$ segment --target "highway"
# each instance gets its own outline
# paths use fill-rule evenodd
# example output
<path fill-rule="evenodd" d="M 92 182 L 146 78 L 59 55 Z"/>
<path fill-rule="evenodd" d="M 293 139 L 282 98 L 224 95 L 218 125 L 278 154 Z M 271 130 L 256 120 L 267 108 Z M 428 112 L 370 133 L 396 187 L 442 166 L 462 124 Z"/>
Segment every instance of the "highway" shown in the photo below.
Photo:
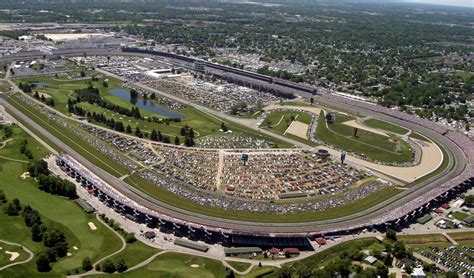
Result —
<path fill-rule="evenodd" d="M 350 111 L 363 114 L 386 121 L 395 123 L 426 135 L 446 150 L 449 158 L 449 166 L 441 173 L 424 182 L 411 187 L 402 193 L 388 200 L 382 202 L 364 211 L 346 216 L 327 220 L 293 223 L 273 223 L 242 221 L 218 218 L 180 209 L 150 197 L 128 185 L 94 165 L 77 152 L 54 136 L 41 126 L 8 103 L 5 96 L 0 96 L 0 102 L 14 115 L 24 121 L 38 132 L 63 150 L 96 175 L 130 199 L 148 208 L 181 221 L 194 223 L 217 229 L 221 228 L 235 233 L 254 234 L 283 234 L 300 235 L 315 234 L 349 230 L 355 228 L 370 226 L 379 222 L 383 223 L 386 219 L 390 219 L 392 212 L 416 200 L 420 197 L 461 175 L 468 165 L 468 161 L 462 150 L 453 142 L 444 136 L 427 128 L 379 113 L 333 101 L 320 96 L 316 100 L 325 105 L 335 106 Z"/>

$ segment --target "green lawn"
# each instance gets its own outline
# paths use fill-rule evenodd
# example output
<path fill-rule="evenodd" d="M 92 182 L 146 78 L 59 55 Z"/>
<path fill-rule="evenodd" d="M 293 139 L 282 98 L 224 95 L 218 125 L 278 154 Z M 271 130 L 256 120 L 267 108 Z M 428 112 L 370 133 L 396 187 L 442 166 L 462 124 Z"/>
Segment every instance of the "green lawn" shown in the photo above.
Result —
<path fill-rule="evenodd" d="M 231 261 L 227 261 L 228 264 L 232 266 L 232 267 L 238 271 L 242 272 L 248 269 L 251 265 L 250 263 L 240 262 Z"/>
<path fill-rule="evenodd" d="M 202 257 L 178 253 L 169 252 L 159 256 L 146 266 L 123 274 L 116 274 L 115 277 L 131 277 L 143 278 L 150 277 L 167 277 L 186 278 L 190 277 L 197 278 L 216 278 L 225 277 L 226 271 L 222 263 L 219 261 Z M 89 276 L 92 277 L 102 277 L 107 275 L 98 275 L 96 276 Z"/>
<path fill-rule="evenodd" d="M 416 244 L 421 244 L 442 243 L 446 243 L 449 241 L 441 234 L 422 234 L 418 235 L 397 235 L 397 240 L 402 241 L 406 244 L 411 244 L 409 245 Z"/>
<path fill-rule="evenodd" d="M 132 243 L 127 243 L 126 249 L 118 254 L 111 257 L 110 259 L 115 262 L 123 258 L 129 268 L 135 265 L 144 261 L 152 256 L 157 253 L 161 251 L 161 250 L 151 247 L 137 240 L 136 242 Z"/>
<path fill-rule="evenodd" d="M 238 220 L 261 222 L 290 222 L 294 223 L 298 222 L 322 220 L 345 216 L 365 210 L 379 203 L 396 195 L 403 191 L 392 187 L 387 187 L 372 194 L 366 197 L 345 205 L 323 211 L 304 212 L 293 214 L 286 214 L 282 215 L 259 213 L 235 211 L 231 211 L 208 206 L 202 206 L 180 197 L 139 177 L 135 173 L 126 178 L 125 182 L 138 189 L 151 197 L 168 204 L 177 207 L 190 211 L 212 216 Z"/>
<path fill-rule="evenodd" d="M 329 262 L 340 256 L 342 253 L 346 252 L 351 249 L 356 248 L 371 250 L 374 245 L 378 246 L 379 242 L 374 238 L 366 238 L 364 239 L 352 240 L 347 242 L 341 243 L 330 248 L 298 261 L 294 264 L 298 264 L 315 265 L 320 266 Z M 284 266 L 288 266 L 294 263 L 286 263 Z"/>
<path fill-rule="evenodd" d="M 374 133 L 359 129 L 357 137 L 354 136 L 354 128 L 341 123 L 354 119 L 353 117 L 337 113 L 336 116 L 336 122 L 326 126 L 326 122 L 323 111 L 321 112 L 316 132 L 317 138 L 328 144 L 333 145 L 348 151 L 352 151 L 356 153 L 378 161 L 401 163 L 411 161 L 412 151 L 408 143 L 404 142 L 403 140 L 399 140 L 399 144 L 390 141 L 390 138 Z M 401 152 L 397 152 L 397 148 L 400 148 Z"/>
<path fill-rule="evenodd" d="M 452 214 L 453 218 L 459 220 L 459 221 L 463 221 L 465 219 L 470 216 L 470 214 L 462 212 L 453 212 Z"/>
<path fill-rule="evenodd" d="M 409 132 L 409 130 L 400 126 L 383 121 L 376 119 L 369 119 L 364 121 L 364 125 L 365 124 L 370 127 L 384 130 L 402 135 L 403 135 Z"/>
<path fill-rule="evenodd" d="M 474 232 L 460 232 L 456 233 L 449 233 L 449 236 L 453 239 L 457 241 L 467 241 L 474 242 Z"/>
<path fill-rule="evenodd" d="M 0 92 L 5 92 L 10 88 L 10 84 L 8 82 L 4 81 L 0 81 Z"/>
<path fill-rule="evenodd" d="M 53 227 L 63 231 L 67 238 L 72 256 L 64 258 L 53 264 L 53 273 L 65 273 L 80 267 L 83 259 L 89 257 L 95 261 L 118 249 L 121 243 L 117 236 L 95 219 L 93 215 L 86 214 L 75 202 L 39 190 L 35 181 L 31 178 L 22 179 L 20 175 L 26 171 L 26 163 L 15 162 L 0 158 L 1 169 L 0 174 L 0 189 L 3 190 L 8 199 L 18 198 L 22 204 L 29 204 L 41 214 L 44 223 L 49 227 Z M 2 224 L 0 231 L 0 238 L 23 244 L 36 254 L 45 249 L 42 245 L 31 240 L 30 230 L 24 225 L 21 217 L 9 217 L 0 212 L 0 223 L 9 223 L 6 225 Z M 39 158 L 47 153 L 45 149 L 33 140 L 23 133 L 22 136 L 15 137 L 11 144 L 0 150 L 0 155 L 10 158 L 22 159 L 22 155 L 19 150 L 19 138 L 27 138 L 35 157 Z M 7 271 L 9 275 L 29 277 L 31 273 L 36 273 L 36 267 L 34 262 L 14 267 Z M 88 222 L 92 222 L 99 228 L 95 231 L 89 230 Z M 21 131 L 18 127 L 14 127 L 15 134 Z M 77 246 L 79 250 L 74 250 L 72 246 Z"/>
<path fill-rule="evenodd" d="M 251 272 L 245 275 L 236 275 L 236 277 L 243 278 L 257 278 L 266 277 L 272 273 L 277 269 L 276 267 L 266 266 L 261 267 L 255 266 L 251 271 Z"/>

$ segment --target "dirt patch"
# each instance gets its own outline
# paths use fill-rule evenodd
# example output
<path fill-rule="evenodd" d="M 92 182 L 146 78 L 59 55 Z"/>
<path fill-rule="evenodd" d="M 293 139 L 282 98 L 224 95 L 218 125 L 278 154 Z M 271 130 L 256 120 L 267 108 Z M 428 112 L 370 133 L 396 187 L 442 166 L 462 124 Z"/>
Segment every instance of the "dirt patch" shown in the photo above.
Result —
<path fill-rule="evenodd" d="M 298 121 L 294 121 L 287 130 L 286 133 L 288 133 L 302 138 L 307 139 L 307 134 L 309 127 L 309 125 Z"/>

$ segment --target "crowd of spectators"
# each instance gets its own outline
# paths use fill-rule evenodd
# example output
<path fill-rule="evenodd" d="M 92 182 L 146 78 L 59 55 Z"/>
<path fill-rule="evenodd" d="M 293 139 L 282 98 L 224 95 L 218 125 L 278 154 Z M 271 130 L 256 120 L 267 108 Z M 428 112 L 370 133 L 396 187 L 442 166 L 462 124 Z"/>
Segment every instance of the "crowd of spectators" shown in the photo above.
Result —
<path fill-rule="evenodd" d="M 274 154 L 270 152 L 257 154 L 250 153 L 248 161 L 244 162 L 241 154 L 226 154 L 224 157 L 224 163 L 223 172 L 221 176 L 221 185 L 227 188 L 227 192 L 237 197 L 264 200 L 275 200 L 279 199 L 287 193 L 301 193 L 305 196 L 310 195 L 332 195 L 347 190 L 369 176 L 368 174 L 345 165 L 335 163 L 329 157 L 321 158 L 314 154 L 312 156 L 308 154 L 304 155 L 297 153 L 284 153 Z"/>
<path fill-rule="evenodd" d="M 217 136 L 209 135 L 211 136 L 202 137 L 196 140 L 196 144 L 198 147 L 207 148 L 232 149 L 238 148 L 261 149 L 272 148 L 272 143 L 266 140 L 248 136 Z"/>
<path fill-rule="evenodd" d="M 153 165 L 154 169 L 167 178 L 178 181 L 196 188 L 208 190 L 215 190 L 216 178 L 217 172 L 218 152 L 213 150 L 197 149 L 176 148 L 164 146 L 155 146 L 155 149 L 158 155 L 162 158 L 161 163 Z"/>
<path fill-rule="evenodd" d="M 200 205 L 214 207 L 228 210 L 250 212 L 257 212 L 275 214 L 287 214 L 308 211 L 323 211 L 340 206 L 351 203 L 359 199 L 364 198 L 386 187 L 387 184 L 376 181 L 368 183 L 353 190 L 346 191 L 338 195 L 326 198 L 317 198 L 309 199 L 304 202 L 295 202 L 287 203 L 257 200 L 242 199 L 233 197 L 226 194 L 222 194 L 218 191 L 214 192 L 206 192 L 193 190 L 190 188 L 171 181 L 151 171 L 141 171 L 136 174 L 156 185 L 161 187 L 182 197 Z"/>

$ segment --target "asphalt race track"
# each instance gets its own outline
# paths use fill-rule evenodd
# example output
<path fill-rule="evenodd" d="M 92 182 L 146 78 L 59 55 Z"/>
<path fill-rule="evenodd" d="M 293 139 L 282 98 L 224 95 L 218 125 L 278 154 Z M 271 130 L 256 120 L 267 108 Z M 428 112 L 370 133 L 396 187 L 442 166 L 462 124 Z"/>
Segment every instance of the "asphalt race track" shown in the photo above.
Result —
<path fill-rule="evenodd" d="M 380 224 L 398 219 L 404 215 L 397 215 L 396 211 L 415 202 L 426 196 L 426 200 L 420 201 L 420 206 L 430 201 L 432 197 L 428 193 L 439 188 L 444 184 L 458 177 L 467 169 L 471 167 L 465 154 L 455 143 L 448 138 L 428 128 L 380 113 L 334 101 L 323 96 L 314 99 L 322 104 L 340 108 L 397 124 L 421 133 L 427 136 L 445 150 L 449 158 L 449 165 L 443 172 L 421 183 L 412 186 L 408 186 L 407 190 L 364 211 L 343 217 L 319 221 L 292 223 L 269 223 L 242 221 L 218 218 L 184 210 L 159 201 L 143 193 L 97 167 L 53 135 L 7 102 L 7 97 L 1 94 L 0 102 L 7 110 L 18 118 L 28 123 L 31 127 L 55 144 L 85 167 L 131 200 L 162 214 L 175 219 L 180 223 L 191 223 L 208 227 L 213 230 L 222 230 L 232 233 L 274 235 L 278 234 L 293 235 L 302 235 L 328 233 L 351 230 Z M 114 52 L 100 50 L 88 52 L 89 55 L 104 55 L 119 54 Z M 81 55 L 85 50 L 80 50 L 75 55 Z"/>

